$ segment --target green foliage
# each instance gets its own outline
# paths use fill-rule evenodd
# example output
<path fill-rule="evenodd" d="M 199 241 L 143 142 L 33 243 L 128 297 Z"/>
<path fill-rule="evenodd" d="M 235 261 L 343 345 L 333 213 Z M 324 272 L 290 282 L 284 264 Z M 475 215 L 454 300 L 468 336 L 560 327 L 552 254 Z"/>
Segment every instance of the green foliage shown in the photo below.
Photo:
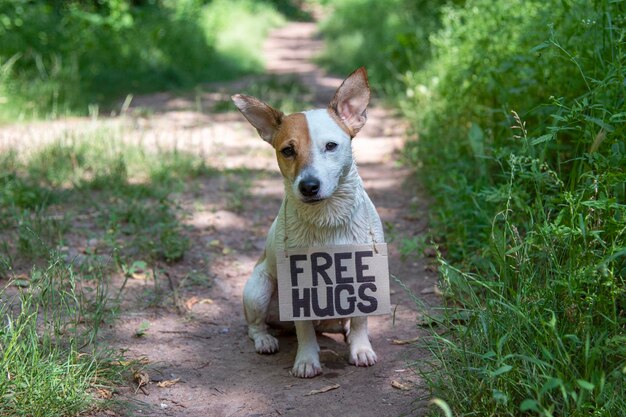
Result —
<path fill-rule="evenodd" d="M 443 363 L 442 376 L 430 379 L 437 396 L 444 398 L 460 416 L 481 410 L 481 414 L 516 415 L 521 411 L 544 416 L 620 415 L 626 411 L 624 377 L 626 351 L 624 338 L 626 209 L 624 186 L 626 162 L 624 116 L 624 4 L 605 2 L 567 2 L 521 1 L 499 2 L 477 0 L 459 8 L 445 7 L 442 29 L 432 36 L 433 58 L 422 70 L 406 74 L 405 81 L 410 97 L 405 103 L 405 111 L 414 118 L 421 139 L 407 149 L 408 158 L 423 165 L 424 178 L 437 198 L 435 228 L 446 240 L 449 260 L 442 260 L 442 277 L 448 294 L 461 303 L 468 320 L 461 325 L 448 321 L 453 337 L 437 337 L 432 349 Z"/>
<path fill-rule="evenodd" d="M 441 6 L 441 0 L 393 0 L 384 2 L 376 0 L 336 0 L 328 2 L 333 11 L 320 26 L 328 45 L 320 58 L 321 63 L 338 73 L 347 74 L 360 66 L 366 66 L 370 80 L 375 88 L 389 91 L 397 91 L 400 87 L 398 82 L 399 76 L 408 70 L 415 70 L 421 67 L 430 57 L 429 35 L 440 26 L 439 18 Z"/>
<path fill-rule="evenodd" d="M 135 2 L 128 0 L 108 0 L 89 2 L 70 1 L 66 2 L 14 0 L 0 1 L 0 117 L 6 119 L 25 116 L 55 116 L 69 112 L 85 113 L 89 104 L 107 104 L 126 95 L 172 88 L 187 88 L 202 82 L 229 79 L 250 71 L 258 71 L 261 66 L 259 47 L 267 30 L 282 21 L 280 15 L 268 4 L 251 1 L 230 2 L 217 0 L 205 5 L 200 0 L 156 1 Z"/>
<path fill-rule="evenodd" d="M 406 156 L 434 195 L 432 231 L 445 245 L 446 258 L 440 257 L 441 288 L 446 296 L 443 315 L 435 320 L 439 327 L 428 344 L 435 357 L 429 372 L 421 368 L 442 411 L 456 415 L 618 416 L 626 414 L 626 316 L 626 126 L 625 122 L 626 76 L 626 4 L 622 1 L 526 1 L 471 0 L 441 4 L 425 11 L 419 1 L 408 15 L 421 14 L 430 21 L 427 46 L 409 47 L 403 52 L 413 59 L 390 69 L 390 79 L 397 78 L 396 96 L 420 139 L 407 145 Z M 367 46 L 367 51 L 353 50 L 360 55 L 340 54 L 348 66 L 373 65 L 374 83 L 381 83 L 378 67 L 392 60 L 388 52 L 402 46 L 393 35 L 399 31 L 380 16 L 398 16 L 405 12 L 400 1 L 384 4 L 391 9 L 385 14 L 375 6 L 356 9 L 366 1 L 337 1 L 339 15 L 329 21 L 343 22 L 335 32 L 362 38 L 354 44 Z M 342 10 L 351 4 L 353 15 Z M 377 29 L 376 18 L 384 22 Z"/>
<path fill-rule="evenodd" d="M 215 49 L 230 61 L 236 63 L 240 74 L 244 71 L 258 71 L 262 66 L 262 60 L 259 52 L 262 48 L 263 41 L 269 28 L 277 26 L 283 23 L 283 18 L 265 3 L 252 0 L 240 0 L 235 2 L 227 0 L 213 0 L 202 12 L 202 19 L 206 33 L 215 33 Z"/>
<path fill-rule="evenodd" d="M 87 286 L 78 286 L 79 277 L 57 255 L 52 254 L 46 267 L 33 269 L 27 289 L 21 290 L 18 296 L 10 297 L 3 289 L 0 293 L 3 302 L 0 306 L 0 371 L 0 415 L 46 416 L 64 416 L 77 415 L 93 407 L 92 389 L 97 386 L 105 386 L 119 379 L 120 366 L 100 359 L 103 353 L 92 349 L 81 351 L 97 334 L 105 301 L 101 289 L 104 284 L 102 275 Z M 97 295 L 86 297 L 88 287 L 94 290 Z"/>

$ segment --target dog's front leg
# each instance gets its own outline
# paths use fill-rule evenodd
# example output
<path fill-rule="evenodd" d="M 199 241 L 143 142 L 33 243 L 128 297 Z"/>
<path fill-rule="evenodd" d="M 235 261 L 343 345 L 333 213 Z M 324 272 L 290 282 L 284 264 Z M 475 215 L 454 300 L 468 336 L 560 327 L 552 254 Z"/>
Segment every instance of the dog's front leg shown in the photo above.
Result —
<path fill-rule="evenodd" d="M 369 339 L 367 327 L 367 317 L 352 317 L 350 324 L 350 331 L 348 335 L 348 341 L 350 348 L 350 357 L 349 362 L 357 366 L 369 366 L 374 365 L 377 361 L 377 356 L 372 347 Z"/>
<path fill-rule="evenodd" d="M 272 295 L 276 288 L 275 280 L 272 280 L 267 270 L 266 259 L 256 265 L 250 278 L 246 283 L 243 293 L 244 312 L 248 326 L 248 334 L 255 344 L 255 348 L 258 353 L 274 353 L 278 351 L 279 345 L 278 340 L 268 333 L 267 316 L 268 310 Z"/>
<path fill-rule="evenodd" d="M 310 378 L 322 373 L 319 357 L 319 348 L 314 327 L 312 321 L 295 321 L 296 330 L 298 345 L 297 353 L 292 373 L 295 376 L 302 378 Z"/>

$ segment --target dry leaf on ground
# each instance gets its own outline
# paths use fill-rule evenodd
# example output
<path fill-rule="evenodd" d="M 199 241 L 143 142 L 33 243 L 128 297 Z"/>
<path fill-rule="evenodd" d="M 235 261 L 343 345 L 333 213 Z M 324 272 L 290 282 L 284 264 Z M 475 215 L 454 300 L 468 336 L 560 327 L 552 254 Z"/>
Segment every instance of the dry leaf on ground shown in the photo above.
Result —
<path fill-rule="evenodd" d="M 170 387 L 176 384 L 180 381 L 180 378 L 175 378 L 177 379 L 169 380 L 164 380 L 157 383 L 157 386 L 161 388 L 165 388 Z"/>
<path fill-rule="evenodd" d="M 149 383 L 150 379 L 150 378 L 147 372 L 143 371 L 135 371 L 133 374 L 133 378 L 136 383 L 138 384 L 138 388 L 145 386 Z"/>
<path fill-rule="evenodd" d="M 327 392 L 338 388 L 341 386 L 338 384 L 331 384 L 333 385 L 329 385 L 317 390 L 313 390 L 306 394 L 304 395 L 307 396 L 314 395 Z"/>
<path fill-rule="evenodd" d="M 397 345 L 401 345 L 410 344 L 416 342 L 420 340 L 420 337 L 413 337 L 415 338 L 407 339 L 393 339 L 391 340 L 391 344 Z"/>
<path fill-rule="evenodd" d="M 107 389 L 103 388 L 96 388 L 95 390 L 95 394 L 99 397 L 103 399 L 111 399 L 113 395 L 113 392 Z"/>
<path fill-rule="evenodd" d="M 410 387 L 408 385 L 400 383 L 399 381 L 394 380 L 391 382 L 391 386 L 394 388 L 401 390 L 406 391 L 410 390 Z"/>
<path fill-rule="evenodd" d="M 191 311 L 194 305 L 197 304 L 213 304 L 213 300 L 208 298 L 202 299 L 197 298 L 199 297 L 193 296 L 185 302 L 185 306 L 188 311 Z"/>
<path fill-rule="evenodd" d="M 193 306 L 199 302 L 199 301 L 198 297 L 194 296 L 190 298 L 185 302 L 185 306 L 188 311 L 192 310 Z"/>

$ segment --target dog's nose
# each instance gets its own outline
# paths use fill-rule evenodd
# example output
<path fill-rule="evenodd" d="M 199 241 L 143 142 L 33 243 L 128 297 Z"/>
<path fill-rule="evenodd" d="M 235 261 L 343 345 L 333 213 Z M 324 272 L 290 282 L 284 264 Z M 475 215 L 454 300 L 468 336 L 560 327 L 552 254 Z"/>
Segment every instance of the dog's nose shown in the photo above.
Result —
<path fill-rule="evenodd" d="M 320 181 L 316 178 L 312 177 L 308 177 L 301 180 L 298 187 L 301 194 L 306 197 L 311 197 L 315 196 L 318 192 L 320 188 Z"/>

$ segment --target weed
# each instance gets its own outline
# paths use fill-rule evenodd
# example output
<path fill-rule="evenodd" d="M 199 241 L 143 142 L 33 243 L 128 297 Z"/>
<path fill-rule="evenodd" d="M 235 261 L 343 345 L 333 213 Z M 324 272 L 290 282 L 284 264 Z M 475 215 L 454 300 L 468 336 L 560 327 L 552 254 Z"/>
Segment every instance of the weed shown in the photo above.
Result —
<path fill-rule="evenodd" d="M 119 382 L 122 367 L 100 359 L 105 352 L 97 352 L 93 347 L 86 352 L 81 350 L 94 341 L 102 317 L 92 311 L 102 311 L 107 296 L 103 292 L 95 296 L 87 296 L 71 267 L 64 264 L 61 258 L 53 254 L 45 268 L 34 268 L 31 274 L 28 287 L 14 297 L 2 290 L 0 296 L 5 302 L 0 307 L 1 324 L 0 331 L 0 344 L 3 348 L 0 357 L 0 415 L 60 416 L 76 415 L 94 406 L 93 388 Z M 99 276 L 99 281 L 103 283 L 103 277 Z"/>
<path fill-rule="evenodd" d="M 400 243 L 399 251 L 402 259 L 405 260 L 410 256 L 415 256 L 423 252 L 427 245 L 427 235 L 421 235 L 410 238 L 403 238 Z"/>

